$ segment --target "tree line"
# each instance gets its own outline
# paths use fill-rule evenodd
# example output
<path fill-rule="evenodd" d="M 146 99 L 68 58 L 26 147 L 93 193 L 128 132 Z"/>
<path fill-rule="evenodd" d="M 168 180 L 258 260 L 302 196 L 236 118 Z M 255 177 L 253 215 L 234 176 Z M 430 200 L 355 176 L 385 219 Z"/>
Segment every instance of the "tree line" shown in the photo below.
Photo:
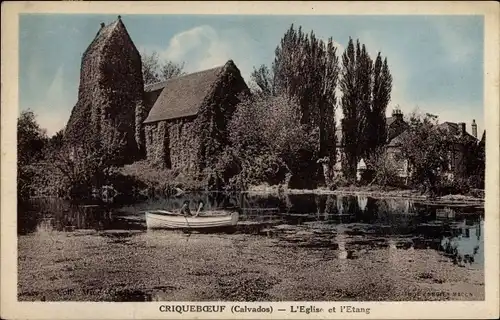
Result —
<path fill-rule="evenodd" d="M 386 111 L 391 98 L 392 77 L 387 59 L 380 51 L 373 59 L 359 39 L 349 38 L 347 47 L 341 53 L 332 38 L 324 40 L 318 38 L 313 31 L 306 33 L 292 24 L 276 47 L 273 62 L 254 68 L 249 84 L 253 94 L 242 99 L 228 125 L 228 143 L 213 168 L 208 168 L 226 187 L 242 189 L 262 183 L 285 184 L 293 188 L 315 188 L 321 183 L 332 189 L 341 183 L 353 184 L 356 180 L 357 166 L 362 158 L 376 172 L 372 182 L 384 185 L 393 184 L 398 168 L 384 150 L 387 140 Z M 34 183 L 47 169 L 47 163 L 51 163 L 54 174 L 60 176 L 55 183 L 48 181 L 44 185 L 56 185 L 58 190 L 89 194 L 93 185 L 123 178 L 113 171 L 112 156 L 109 151 L 88 152 L 82 161 L 61 152 L 63 129 L 50 139 L 39 126 L 32 111 L 24 111 L 18 120 L 18 195 L 23 198 L 33 193 Z M 440 183 L 441 173 L 449 168 L 448 147 L 458 139 L 438 129 L 437 117 L 428 114 L 422 117 L 414 114 L 408 118 L 408 134 L 401 137 L 400 154 L 413 170 L 411 180 L 416 184 L 427 184 L 434 188 Z M 144 84 L 148 85 L 185 74 L 184 65 L 161 59 L 160 54 L 154 52 L 141 54 Z M 469 157 L 467 164 L 467 174 L 477 180 L 463 185 L 484 186 L 484 138 L 482 144 L 463 144 Z M 342 183 L 334 173 L 340 161 L 342 170 Z M 340 129 L 335 115 L 341 110 L 342 116 Z M 42 170 L 32 165 L 45 161 Z M 342 148 L 343 158 L 338 158 L 338 145 Z M 342 133 L 338 141 L 338 130 Z"/>
<path fill-rule="evenodd" d="M 348 45 L 343 53 L 338 52 L 338 47 L 331 37 L 326 40 L 318 39 L 314 32 L 304 33 L 301 27 L 297 28 L 292 24 L 282 38 L 275 51 L 275 57 L 270 67 L 264 64 L 255 69 L 251 75 L 251 86 L 256 96 L 270 98 L 283 97 L 298 104 L 299 120 L 297 124 L 303 128 L 307 134 L 315 136 L 315 146 L 309 153 L 303 164 L 303 168 L 310 168 L 307 177 L 320 177 L 321 170 L 326 184 L 331 185 L 333 178 L 333 168 L 337 160 L 337 143 L 343 146 L 345 155 L 343 169 L 344 176 L 351 181 L 355 179 L 357 164 L 361 158 L 373 157 L 376 150 L 386 142 L 386 132 L 385 113 L 391 97 L 392 81 L 387 59 L 382 57 L 380 51 L 374 61 L 369 55 L 365 45 L 350 38 Z M 341 108 L 343 119 L 341 128 L 343 141 L 336 141 L 337 120 L 335 116 L 337 108 Z"/>

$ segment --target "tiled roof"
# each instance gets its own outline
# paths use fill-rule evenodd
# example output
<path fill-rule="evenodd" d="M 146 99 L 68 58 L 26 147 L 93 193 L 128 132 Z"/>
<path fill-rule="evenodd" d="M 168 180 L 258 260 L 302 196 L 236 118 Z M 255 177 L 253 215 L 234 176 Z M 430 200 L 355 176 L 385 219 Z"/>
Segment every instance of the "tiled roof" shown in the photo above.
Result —
<path fill-rule="evenodd" d="M 155 91 L 164 88 L 156 100 L 147 118 L 143 123 L 148 123 L 196 115 L 204 100 L 210 92 L 213 85 L 219 77 L 224 67 L 215 68 L 186 75 L 170 79 L 166 81 L 150 85 L 145 88 L 146 93 Z"/>

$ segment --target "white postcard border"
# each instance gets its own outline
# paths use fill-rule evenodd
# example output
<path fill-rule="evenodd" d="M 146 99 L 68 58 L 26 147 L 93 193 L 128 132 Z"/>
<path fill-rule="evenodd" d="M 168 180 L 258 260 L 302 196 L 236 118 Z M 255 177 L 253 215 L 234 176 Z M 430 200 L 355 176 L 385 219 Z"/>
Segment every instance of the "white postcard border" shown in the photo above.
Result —
<path fill-rule="evenodd" d="M 273 2 L 152 2 L 53 2 L 3 2 L 1 21 L 2 27 L 1 48 L 2 52 L 1 73 L 1 153 L 1 301 L 0 310 L 2 318 L 11 319 L 131 319 L 176 318 L 181 319 L 196 318 L 219 319 L 226 318 L 293 319 L 350 318 L 354 319 L 385 318 L 389 319 L 442 318 L 470 319 L 498 317 L 499 313 L 499 135 L 499 51 L 500 47 L 499 26 L 499 5 L 495 2 L 409 2 L 405 1 L 391 2 Z M 487 144 L 485 219 L 485 301 L 469 302 L 305 302 L 226 302 L 155 302 L 133 303 L 49 302 L 17 302 L 16 159 L 16 125 L 18 98 L 18 53 L 19 13 L 61 13 L 142 14 L 273 14 L 302 15 L 353 14 L 393 15 L 397 14 L 456 15 L 483 15 L 485 20 L 484 94 L 485 126 L 488 133 Z M 350 305 L 372 309 L 370 314 L 325 313 L 295 314 L 276 312 L 278 308 L 289 308 L 291 304 L 321 307 L 327 310 L 333 306 Z M 226 305 L 225 313 L 190 313 L 176 314 L 159 312 L 159 306 L 168 304 Z M 273 306 L 273 314 L 230 313 L 233 305 L 259 306 Z"/>

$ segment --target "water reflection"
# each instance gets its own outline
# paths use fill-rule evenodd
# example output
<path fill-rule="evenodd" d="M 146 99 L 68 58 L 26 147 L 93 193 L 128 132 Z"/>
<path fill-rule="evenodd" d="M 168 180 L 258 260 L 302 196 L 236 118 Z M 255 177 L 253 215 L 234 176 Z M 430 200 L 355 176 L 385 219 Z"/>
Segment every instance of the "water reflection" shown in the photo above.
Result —
<path fill-rule="evenodd" d="M 174 210 L 179 208 L 184 200 L 189 199 L 194 207 L 199 200 L 204 200 L 207 209 L 236 209 L 240 211 L 240 221 L 236 229 L 231 231 L 236 233 L 280 238 L 276 245 L 285 246 L 301 246 L 313 250 L 336 251 L 325 255 L 344 260 L 355 259 L 363 250 L 378 247 L 394 250 L 432 249 L 437 250 L 448 256 L 458 264 L 483 265 L 484 256 L 482 207 L 461 205 L 454 207 L 421 203 L 403 199 L 378 199 L 362 196 L 308 195 L 251 195 L 244 193 L 190 193 L 178 197 L 150 199 L 133 205 L 121 206 L 115 203 L 106 205 L 76 205 L 57 199 L 44 198 L 34 199 L 28 203 L 20 203 L 18 208 L 18 234 L 22 235 L 35 232 L 71 232 L 77 230 L 90 230 L 97 231 L 98 235 L 111 236 L 118 241 L 122 241 L 121 235 L 129 236 L 136 232 L 146 232 L 143 210 L 158 209 Z"/>

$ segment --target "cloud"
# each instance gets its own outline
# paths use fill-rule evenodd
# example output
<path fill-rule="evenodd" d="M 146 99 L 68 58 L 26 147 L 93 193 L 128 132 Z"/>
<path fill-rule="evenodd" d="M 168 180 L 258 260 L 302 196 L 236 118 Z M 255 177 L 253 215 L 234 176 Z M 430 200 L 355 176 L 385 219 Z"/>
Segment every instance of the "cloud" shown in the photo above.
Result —
<path fill-rule="evenodd" d="M 230 30 L 217 31 L 212 27 L 208 25 L 202 25 L 178 33 L 171 38 L 167 48 L 159 51 L 162 58 L 178 63 L 185 62 L 185 67 L 187 72 L 194 72 L 204 70 L 223 65 L 229 60 L 232 59 L 238 67 L 246 81 L 248 81 L 254 65 L 258 65 L 258 59 L 252 58 L 252 44 L 256 41 L 241 33 L 237 34 Z"/>

